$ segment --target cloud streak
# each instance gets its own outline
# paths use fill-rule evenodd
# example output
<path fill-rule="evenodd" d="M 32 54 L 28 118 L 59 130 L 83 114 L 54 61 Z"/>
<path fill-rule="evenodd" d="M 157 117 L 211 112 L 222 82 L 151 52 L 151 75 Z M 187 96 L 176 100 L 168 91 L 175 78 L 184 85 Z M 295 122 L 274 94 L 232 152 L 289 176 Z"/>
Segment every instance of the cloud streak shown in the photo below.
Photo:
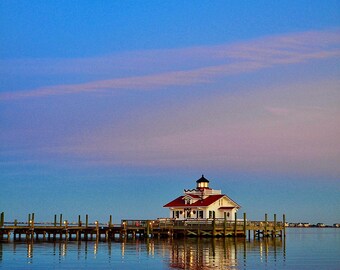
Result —
<path fill-rule="evenodd" d="M 155 168 L 201 168 L 235 171 L 244 171 L 276 173 L 292 172 L 306 174 L 340 175 L 339 167 L 340 153 L 338 148 L 340 131 L 338 121 L 340 96 L 338 89 L 339 79 L 316 81 L 312 81 L 308 80 L 300 84 L 286 83 L 270 87 L 255 87 L 255 95 L 244 95 L 244 93 L 225 93 L 207 98 L 191 101 L 183 106 L 176 107 L 148 108 L 153 111 L 149 114 L 138 111 L 138 122 L 124 118 L 112 125 L 110 121 L 98 125 L 86 133 L 79 131 L 65 138 L 56 145 L 39 145 L 44 157 L 55 159 L 70 160 L 84 164 L 104 166 L 149 166 Z"/>
<path fill-rule="evenodd" d="M 318 32 L 316 31 L 268 37 L 234 44 L 167 50 L 161 51 L 147 52 L 131 53 L 127 58 L 137 63 L 142 69 L 144 63 L 150 69 L 149 74 L 133 75 L 126 77 L 92 81 L 84 83 L 66 84 L 44 87 L 23 91 L 9 91 L 0 93 L 0 101 L 28 98 L 34 98 L 59 95 L 120 91 L 131 90 L 151 90 L 210 83 L 227 76 L 252 72 L 280 65 L 296 64 L 318 59 L 340 58 L 340 36 L 338 31 Z M 113 68 L 117 70 L 118 58 L 108 57 L 106 62 L 104 58 L 92 59 L 93 63 L 103 63 L 96 68 L 107 73 Z M 158 73 L 154 72 L 157 68 L 169 62 L 169 71 Z M 83 60 L 77 59 L 74 64 L 84 61 L 90 66 L 91 59 Z M 68 70 L 68 66 L 59 63 L 58 68 Z M 188 66 L 187 62 L 193 62 L 192 66 Z M 129 62 L 123 65 L 129 67 Z M 81 71 L 87 73 L 88 69 Z M 136 55 L 135 59 L 130 55 Z M 96 72 L 95 66 L 92 72 Z M 35 65 L 34 61 L 30 64 Z"/>

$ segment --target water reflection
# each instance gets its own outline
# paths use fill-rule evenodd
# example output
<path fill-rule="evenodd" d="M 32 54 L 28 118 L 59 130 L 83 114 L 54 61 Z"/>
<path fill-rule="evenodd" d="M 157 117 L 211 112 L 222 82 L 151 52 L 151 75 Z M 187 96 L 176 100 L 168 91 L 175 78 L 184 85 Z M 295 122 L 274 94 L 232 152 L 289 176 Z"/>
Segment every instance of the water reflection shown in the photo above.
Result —
<path fill-rule="evenodd" d="M 282 240 L 277 238 L 275 239 L 270 238 L 266 239 L 248 241 L 244 239 L 232 239 L 234 238 L 216 239 L 197 238 L 195 239 L 185 239 L 173 241 L 169 246 L 170 253 L 169 260 L 169 266 L 176 269 L 204 269 L 219 268 L 230 269 L 242 265 L 247 267 L 247 254 L 253 256 L 256 252 L 261 259 L 267 261 L 270 256 L 271 260 L 276 260 L 277 254 L 283 255 L 282 248 Z"/>
<path fill-rule="evenodd" d="M 184 238 L 182 239 L 124 239 L 120 241 L 105 242 L 91 241 L 77 241 L 41 242 L 37 241 L 0 243 L 0 265 L 6 256 L 20 258 L 26 257 L 28 264 L 40 261 L 43 253 L 45 260 L 50 260 L 53 264 L 61 266 L 67 262 L 81 265 L 89 260 L 108 264 L 112 266 L 116 266 L 122 263 L 128 264 L 132 261 L 138 261 L 139 264 L 148 263 L 152 262 L 156 266 L 162 263 L 164 268 L 181 269 L 231 269 L 240 268 L 245 269 L 254 266 L 254 261 L 263 264 L 269 265 L 274 262 L 278 261 L 285 262 L 285 242 L 280 238 L 269 238 L 250 240 L 239 238 Z"/>

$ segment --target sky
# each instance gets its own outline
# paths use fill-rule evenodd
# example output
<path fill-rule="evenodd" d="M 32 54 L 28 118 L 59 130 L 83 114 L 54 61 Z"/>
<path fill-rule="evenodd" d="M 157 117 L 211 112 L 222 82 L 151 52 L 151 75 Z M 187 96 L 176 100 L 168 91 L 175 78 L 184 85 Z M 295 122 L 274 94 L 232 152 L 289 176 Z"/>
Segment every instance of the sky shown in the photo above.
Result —
<path fill-rule="evenodd" d="M 53 221 L 54 215 L 62 213 L 64 218 L 73 222 L 89 213 L 90 221 L 108 222 L 110 214 L 116 224 L 122 219 L 147 219 L 170 216 L 163 205 L 182 194 L 184 189 L 193 188 L 203 173 L 213 189 L 220 189 L 240 205 L 239 215 L 246 211 L 249 220 L 262 220 L 266 212 L 270 218 L 276 213 L 280 220 L 285 213 L 289 222 L 340 223 L 340 1 L 239 1 L 47 1 L 1 0 L 0 8 L 0 211 L 4 211 L 6 220 L 26 220 L 28 214 L 34 212 L 37 221 Z"/>

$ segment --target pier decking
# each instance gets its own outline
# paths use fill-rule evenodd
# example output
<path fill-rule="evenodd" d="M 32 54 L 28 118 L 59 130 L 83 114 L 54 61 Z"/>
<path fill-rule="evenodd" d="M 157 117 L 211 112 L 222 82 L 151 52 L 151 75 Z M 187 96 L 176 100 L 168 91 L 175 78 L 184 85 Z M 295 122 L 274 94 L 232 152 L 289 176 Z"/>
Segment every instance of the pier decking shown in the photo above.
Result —
<path fill-rule="evenodd" d="M 46 223 L 34 223 L 34 214 L 30 215 L 27 222 L 4 222 L 4 213 L 1 213 L 0 226 L 0 240 L 10 240 L 11 236 L 16 240 L 26 239 L 27 240 L 34 240 L 53 241 L 59 239 L 82 241 L 80 240 L 109 240 L 117 238 L 133 238 L 138 237 L 142 238 L 155 237 L 246 237 L 251 238 L 251 231 L 254 238 L 267 237 L 285 237 L 285 215 L 283 215 L 283 221 L 276 221 L 276 214 L 273 221 L 267 221 L 267 214 L 264 221 L 248 221 L 244 213 L 243 220 L 229 221 L 222 219 L 196 219 L 178 220 L 163 218 L 165 219 L 147 220 L 122 220 L 120 224 L 113 224 L 111 215 L 109 222 L 105 224 L 97 222 L 89 223 L 87 214 L 85 225 L 78 217 L 78 222 L 70 223 L 67 221 L 62 221 L 62 215 L 60 215 L 60 219 L 58 223 L 55 214 L 54 222 Z"/>

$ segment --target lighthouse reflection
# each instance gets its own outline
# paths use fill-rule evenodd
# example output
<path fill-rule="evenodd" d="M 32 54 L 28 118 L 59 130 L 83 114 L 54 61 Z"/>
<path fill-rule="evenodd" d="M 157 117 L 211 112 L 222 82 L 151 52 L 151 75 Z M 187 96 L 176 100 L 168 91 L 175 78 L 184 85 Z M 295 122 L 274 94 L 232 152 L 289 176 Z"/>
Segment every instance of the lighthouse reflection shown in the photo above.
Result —
<path fill-rule="evenodd" d="M 168 246 L 169 258 L 169 267 L 175 269 L 234 269 L 241 266 L 245 267 L 249 265 L 247 257 L 251 257 L 256 252 L 256 256 L 260 256 L 262 261 L 275 261 L 277 256 L 284 256 L 285 253 L 282 250 L 283 245 L 281 239 L 273 238 L 268 238 L 264 239 L 247 241 L 246 239 L 222 238 L 187 238 L 185 239 L 176 239 Z"/>

